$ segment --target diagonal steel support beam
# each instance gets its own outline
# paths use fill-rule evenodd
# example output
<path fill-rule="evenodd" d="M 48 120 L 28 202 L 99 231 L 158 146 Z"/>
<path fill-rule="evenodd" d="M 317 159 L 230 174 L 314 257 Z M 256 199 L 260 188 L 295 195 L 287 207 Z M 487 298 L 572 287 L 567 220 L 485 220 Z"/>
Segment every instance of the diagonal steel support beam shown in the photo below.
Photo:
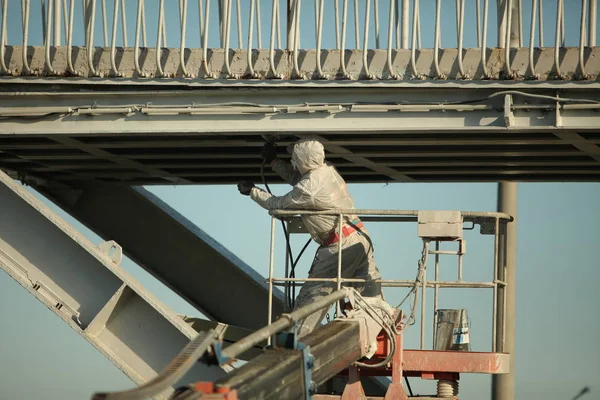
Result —
<path fill-rule="evenodd" d="M 390 177 L 392 180 L 402 182 L 413 181 L 413 179 L 403 174 L 392 168 L 380 163 L 376 163 L 364 157 L 355 154 L 341 146 L 336 145 L 318 135 L 310 135 L 310 137 L 320 141 L 325 147 L 329 151 L 355 164 L 372 170 L 386 176 Z"/>
<path fill-rule="evenodd" d="M 593 143 L 588 141 L 582 136 L 575 132 L 566 132 L 558 130 L 553 132 L 555 136 L 556 136 L 566 143 L 570 143 L 575 147 L 585 153 L 590 157 L 597 161 L 600 161 L 600 147 Z"/>
<path fill-rule="evenodd" d="M 73 147 L 93 155 L 104 158 L 123 166 L 141 171 L 142 172 L 155 176 L 159 176 L 170 182 L 177 184 L 182 183 L 192 183 L 185 179 L 173 176 L 165 171 L 148 166 L 114 154 L 90 145 L 84 143 L 78 140 L 69 137 L 61 136 L 52 136 L 51 139 L 57 142 L 67 146 Z"/>
<path fill-rule="evenodd" d="M 122 253 L 117 243 L 109 242 L 96 246 L 83 236 L 35 196 L 4 173 L 0 173 L 0 268 L 93 346 L 136 384 L 141 384 L 156 376 L 190 340 L 198 335 L 193 327 L 151 294 L 125 271 L 120 264 Z M 218 367 L 209 367 L 198 363 L 179 384 L 184 384 L 201 379 L 214 379 L 225 376 L 225 371 Z M 39 355 L 30 355 L 34 361 Z M 156 398 L 166 398 L 168 394 Z"/>
<path fill-rule="evenodd" d="M 72 188 L 49 185 L 45 187 L 35 186 L 38 190 L 98 235 L 108 240 L 114 240 L 122 246 L 124 254 L 191 304 L 199 309 L 210 319 L 248 329 L 257 329 L 263 326 L 267 318 L 268 290 L 263 277 L 206 233 L 150 192 L 142 188 L 134 188 L 108 184 L 83 183 Z M 274 302 L 274 313 L 279 316 L 283 311 L 283 294 L 276 290 Z M 244 301 L 240 303 L 238 295 L 244 294 Z"/>

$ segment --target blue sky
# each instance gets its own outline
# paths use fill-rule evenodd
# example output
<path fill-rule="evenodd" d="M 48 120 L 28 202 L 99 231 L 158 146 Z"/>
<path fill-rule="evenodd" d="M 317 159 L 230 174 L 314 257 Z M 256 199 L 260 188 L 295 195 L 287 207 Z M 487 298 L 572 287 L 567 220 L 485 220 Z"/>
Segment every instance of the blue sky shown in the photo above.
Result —
<path fill-rule="evenodd" d="M 600 235 L 599 220 L 600 184 L 557 183 L 547 184 L 520 183 L 518 232 L 517 291 L 517 399 L 570 399 L 585 385 L 594 385 L 600 380 L 600 351 L 596 336 L 600 326 L 596 315 L 600 302 L 594 286 L 600 279 L 596 250 Z M 95 390 L 113 390 L 131 387 L 132 383 L 88 344 L 5 274 L 0 272 L 0 399 L 59 398 L 69 400 L 89 398 Z M 188 187 L 163 186 L 149 189 L 236 254 L 264 276 L 267 270 L 269 220 L 265 212 L 247 198 L 240 196 L 234 186 Z M 493 211 L 496 207 L 496 184 L 430 184 L 350 185 L 358 208 L 387 209 L 447 209 Z M 413 224 L 369 224 L 376 248 L 376 258 L 384 278 L 413 279 L 421 246 Z M 474 350 L 488 350 L 491 327 L 491 291 L 456 291 L 442 294 L 440 305 L 449 308 L 467 307 L 473 323 L 472 336 Z M 492 256 L 490 240 L 469 232 L 464 279 L 489 279 Z M 128 260 L 124 260 L 124 267 L 147 288 L 176 312 L 200 315 L 197 311 Z M 468 400 L 488 398 L 490 378 L 485 376 L 464 377 L 461 381 L 462 398 Z M 444 6 L 442 47 L 456 46 L 454 1 Z M 431 47 L 433 43 L 433 2 L 421 1 L 423 32 L 423 47 Z M 9 43 L 18 43 L 21 39 L 18 2 L 9 1 Z M 303 19 L 306 23 L 301 47 L 314 48 L 314 26 L 310 27 L 313 3 L 304 0 Z M 545 2 L 545 46 L 553 46 L 556 7 L 553 2 Z M 30 44 L 41 44 L 39 2 L 32 2 Z M 178 47 L 177 11 L 175 7 L 167 10 L 168 46 Z M 197 2 L 190 1 L 188 45 L 197 47 Z M 474 46 L 473 6 L 468 4 L 465 46 Z M 382 1 L 380 10 L 382 45 L 387 47 L 387 1 Z M 566 8 L 567 27 L 578 27 L 578 2 Z M 130 0 L 127 10 L 129 45 L 133 44 L 135 8 Z M 305 275 L 316 246 L 312 244 L 299 269 L 299 275 Z M 96 244 L 101 239 L 72 219 L 66 218 Z M 156 21 L 148 19 L 148 44 L 154 46 Z M 567 32 L 567 45 L 578 44 L 578 29 L 569 28 Z M 404 293 L 388 290 L 385 295 L 394 306 Z M 407 331 L 408 346 L 418 346 L 417 330 Z M 269 21 L 271 2 L 262 1 L 263 21 Z M 333 34 L 329 30 L 322 47 L 334 47 Z M 211 21 L 211 45 L 217 47 L 214 17 Z M 263 48 L 268 44 L 268 26 L 263 22 Z M 101 24 L 97 22 L 96 45 L 102 44 Z M 420 385 L 415 382 L 412 386 L 418 390 L 431 388 L 430 382 Z M 156 6 L 157 1 L 147 0 L 148 16 Z M 530 2 L 526 2 L 524 21 L 528 27 Z M 276 185 L 271 190 L 282 195 L 287 187 Z M 76 8 L 76 29 L 80 23 L 81 8 Z M 279 233 L 278 258 L 282 260 L 282 241 Z M 347 45 L 353 47 L 353 32 L 350 28 Z M 495 45 L 496 39 L 492 29 L 487 42 Z M 490 24 L 494 27 L 495 13 L 490 10 Z M 237 45 L 237 34 L 234 28 L 231 41 Z M 304 238 L 295 238 L 294 245 L 299 246 Z M 600 388 L 592 386 L 592 399 Z M 113 2 L 108 1 L 110 22 Z M 530 31 L 526 28 L 524 34 L 527 43 Z M 324 19 L 333 14 L 329 6 Z M 84 44 L 80 34 L 75 44 Z"/>
<path fill-rule="evenodd" d="M 600 185 L 571 183 L 520 183 L 517 264 L 517 399 L 569 399 L 587 383 L 595 393 L 600 365 L 600 353 L 596 337 L 600 325 L 595 315 L 600 306 L 600 298 L 594 290 L 600 276 L 595 251 L 600 235 L 598 208 L 600 201 Z M 47 398 L 86 399 L 94 390 L 127 388 L 132 384 L 101 355 L 5 274 L 0 274 L 0 316 L 3 322 L 0 338 L 0 392 L 6 399 L 28 399 L 44 394 Z M 234 186 L 206 187 L 153 187 L 149 189 L 235 253 L 262 274 L 267 272 L 269 219 L 265 212 L 246 197 L 240 196 Z M 357 207 L 381 209 L 451 209 L 489 211 L 496 208 L 496 184 L 391 184 L 387 186 L 375 185 L 350 185 Z M 384 278 L 413 279 L 420 248 L 414 224 L 370 224 L 369 228 L 376 246 L 376 258 Z M 440 306 L 450 308 L 467 307 L 472 321 L 473 350 L 488 350 L 491 327 L 491 294 L 485 290 L 453 291 L 441 294 Z M 464 268 L 465 279 L 485 279 L 491 269 L 491 242 L 474 234 L 467 234 L 468 245 Z M 195 310 L 128 260 L 123 266 L 156 296 L 177 312 L 198 315 Z M 461 386 L 462 399 L 482 399 L 489 393 L 489 376 L 462 376 Z M 315 248 L 313 244 L 299 269 L 299 274 L 305 275 Z M 408 347 L 418 346 L 417 329 L 407 332 Z M 402 293 L 387 289 L 386 296 L 394 306 Z M 96 244 L 100 239 L 73 221 L 75 226 Z M 431 387 L 428 382 L 420 385 L 415 381 L 413 388 L 423 390 Z M 271 190 L 282 194 L 287 187 L 276 185 Z M 442 269 L 453 268 L 454 262 L 442 262 Z M 282 260 L 282 243 L 279 239 L 278 259 Z"/>
<path fill-rule="evenodd" d="M 456 12 L 456 1 L 441 2 L 441 47 L 457 47 Z M 316 48 L 314 1 L 303 0 L 301 10 L 301 31 L 300 48 Z M 434 42 L 435 0 L 421 0 L 420 4 L 422 48 L 432 48 Z M 579 26 L 581 7 L 581 1 L 567 1 L 565 7 L 566 46 L 576 46 L 579 42 Z M 165 20 L 168 47 L 180 47 L 180 37 L 178 1 L 165 2 Z M 20 1 L 9 1 L 7 23 L 9 44 L 22 44 L 21 10 Z M 191 47 L 200 47 L 200 38 L 198 1 L 188 0 L 186 46 Z M 554 46 L 557 7 L 555 1 L 544 0 L 543 4 L 544 46 L 549 47 Z M 465 7 L 464 47 L 477 47 L 475 0 L 467 0 Z M 39 1 L 31 1 L 28 45 L 42 45 L 42 15 Z M 324 7 L 322 49 L 335 48 L 334 2 L 329 0 Z M 157 39 L 156 30 L 158 22 L 158 0 L 145 0 L 147 32 L 147 45 L 155 48 Z M 270 43 L 272 1 L 261 0 L 260 4 L 262 48 L 268 48 Z M 383 49 L 388 47 L 389 0 L 379 0 L 379 13 L 380 44 Z M 211 0 L 208 47 L 219 47 L 218 2 Z M 75 0 L 73 46 L 83 46 L 86 42 L 83 34 L 82 1 Z M 126 9 L 128 46 L 134 45 L 138 1 L 128 0 Z M 489 0 L 487 47 L 495 46 L 497 41 L 495 0 Z M 348 0 L 346 48 L 355 49 L 354 10 L 354 0 Z M 95 24 L 94 43 L 97 47 L 104 45 L 101 0 L 96 0 L 97 6 Z M 247 48 L 250 1 L 241 0 L 242 46 Z M 526 47 L 529 42 L 532 1 L 523 1 L 523 41 Z M 230 35 L 230 46 L 238 49 L 238 38 L 236 0 L 231 0 L 234 5 Z M 107 7 L 107 47 L 112 44 L 113 1 L 105 0 Z M 375 1 L 371 0 L 369 47 L 375 47 Z M 359 0 L 360 47 L 362 48 L 365 10 L 365 0 Z M 282 45 L 285 46 L 285 13 L 283 9 L 285 1 L 279 0 L 282 25 L 281 33 Z M 116 46 L 123 46 L 121 16 L 120 12 L 117 27 Z M 535 44 L 538 43 L 539 29 L 536 25 Z M 343 0 L 339 0 L 339 13 L 341 17 Z M 254 47 L 257 46 L 255 26 L 254 31 Z M 412 0 L 409 14 L 412 22 Z M 480 12 L 483 19 L 483 5 Z M 409 29 L 409 36 L 412 31 L 412 25 Z M 63 26 L 63 45 L 65 35 Z"/>

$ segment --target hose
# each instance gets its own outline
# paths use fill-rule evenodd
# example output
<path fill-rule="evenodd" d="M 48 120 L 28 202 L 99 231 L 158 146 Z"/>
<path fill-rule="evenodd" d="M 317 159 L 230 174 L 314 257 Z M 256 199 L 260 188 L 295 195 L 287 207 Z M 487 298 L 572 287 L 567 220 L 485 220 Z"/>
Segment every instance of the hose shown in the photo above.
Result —
<path fill-rule="evenodd" d="M 411 295 L 414 295 L 410 307 L 411 312 L 407 321 L 403 328 L 404 330 L 408 326 L 412 326 L 415 322 L 414 318 L 416 313 L 417 297 L 417 291 L 420 284 L 423 278 L 424 269 L 427 258 L 428 248 L 428 243 L 424 242 L 421 258 L 418 263 L 418 269 L 414 284 L 408 293 L 404 298 L 395 308 L 399 310 L 402 306 Z"/>
<path fill-rule="evenodd" d="M 311 243 L 312 239 L 309 239 L 303 247 L 298 256 L 294 259 L 290 243 L 289 233 L 286 228 L 284 221 L 281 221 L 282 228 L 285 236 L 287 251 L 288 252 L 291 269 L 290 268 L 289 278 L 295 278 L 295 268 L 301 257 L 307 248 L 310 243 Z M 295 304 L 296 290 L 296 283 L 292 281 L 293 282 L 286 282 L 284 287 L 289 288 L 287 301 L 290 309 L 294 309 Z M 272 193 L 265 178 L 264 169 L 266 161 L 263 159 L 260 170 L 261 176 L 262 181 L 268 193 L 272 195 Z M 286 275 L 286 280 L 288 277 Z"/>
<path fill-rule="evenodd" d="M 373 364 L 356 361 L 354 364 L 363 368 L 378 368 L 386 366 L 391 362 L 396 351 L 396 346 L 397 344 L 395 338 L 399 334 L 394 324 L 394 317 L 384 308 L 378 305 L 370 304 L 364 300 L 360 294 L 354 289 L 355 302 L 362 304 L 358 305 L 377 322 L 385 332 L 387 334 L 390 344 L 390 351 L 384 360 Z M 378 308 L 382 313 L 382 317 L 378 315 L 374 308 Z M 387 320 L 383 317 L 387 316 Z"/>

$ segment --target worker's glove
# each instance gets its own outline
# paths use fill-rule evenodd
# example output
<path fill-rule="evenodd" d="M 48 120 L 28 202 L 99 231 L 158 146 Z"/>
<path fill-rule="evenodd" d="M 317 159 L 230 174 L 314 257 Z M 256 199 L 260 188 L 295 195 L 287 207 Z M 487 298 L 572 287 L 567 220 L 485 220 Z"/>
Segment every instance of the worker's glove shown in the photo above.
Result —
<path fill-rule="evenodd" d="M 277 148 L 274 144 L 267 142 L 263 147 L 261 151 L 261 156 L 265 163 L 268 164 L 272 163 L 272 162 L 277 156 Z"/>
<path fill-rule="evenodd" d="M 253 188 L 255 187 L 254 183 L 250 181 L 244 181 L 239 183 L 238 184 L 238 190 L 240 194 L 248 196 Z"/>

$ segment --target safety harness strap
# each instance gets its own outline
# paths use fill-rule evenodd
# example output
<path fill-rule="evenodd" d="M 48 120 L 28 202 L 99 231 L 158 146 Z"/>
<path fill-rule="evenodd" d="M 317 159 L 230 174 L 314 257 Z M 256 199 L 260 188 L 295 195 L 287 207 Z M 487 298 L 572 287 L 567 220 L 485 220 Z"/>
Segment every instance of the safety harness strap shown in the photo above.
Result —
<path fill-rule="evenodd" d="M 342 231 L 343 237 L 346 237 L 353 233 L 358 229 L 363 228 L 363 223 L 359 220 L 355 221 L 351 221 L 350 225 L 346 225 L 342 227 Z M 340 238 L 339 237 L 338 229 L 333 230 L 335 231 L 330 232 L 329 237 L 323 242 L 323 246 L 329 246 L 338 242 Z"/>

